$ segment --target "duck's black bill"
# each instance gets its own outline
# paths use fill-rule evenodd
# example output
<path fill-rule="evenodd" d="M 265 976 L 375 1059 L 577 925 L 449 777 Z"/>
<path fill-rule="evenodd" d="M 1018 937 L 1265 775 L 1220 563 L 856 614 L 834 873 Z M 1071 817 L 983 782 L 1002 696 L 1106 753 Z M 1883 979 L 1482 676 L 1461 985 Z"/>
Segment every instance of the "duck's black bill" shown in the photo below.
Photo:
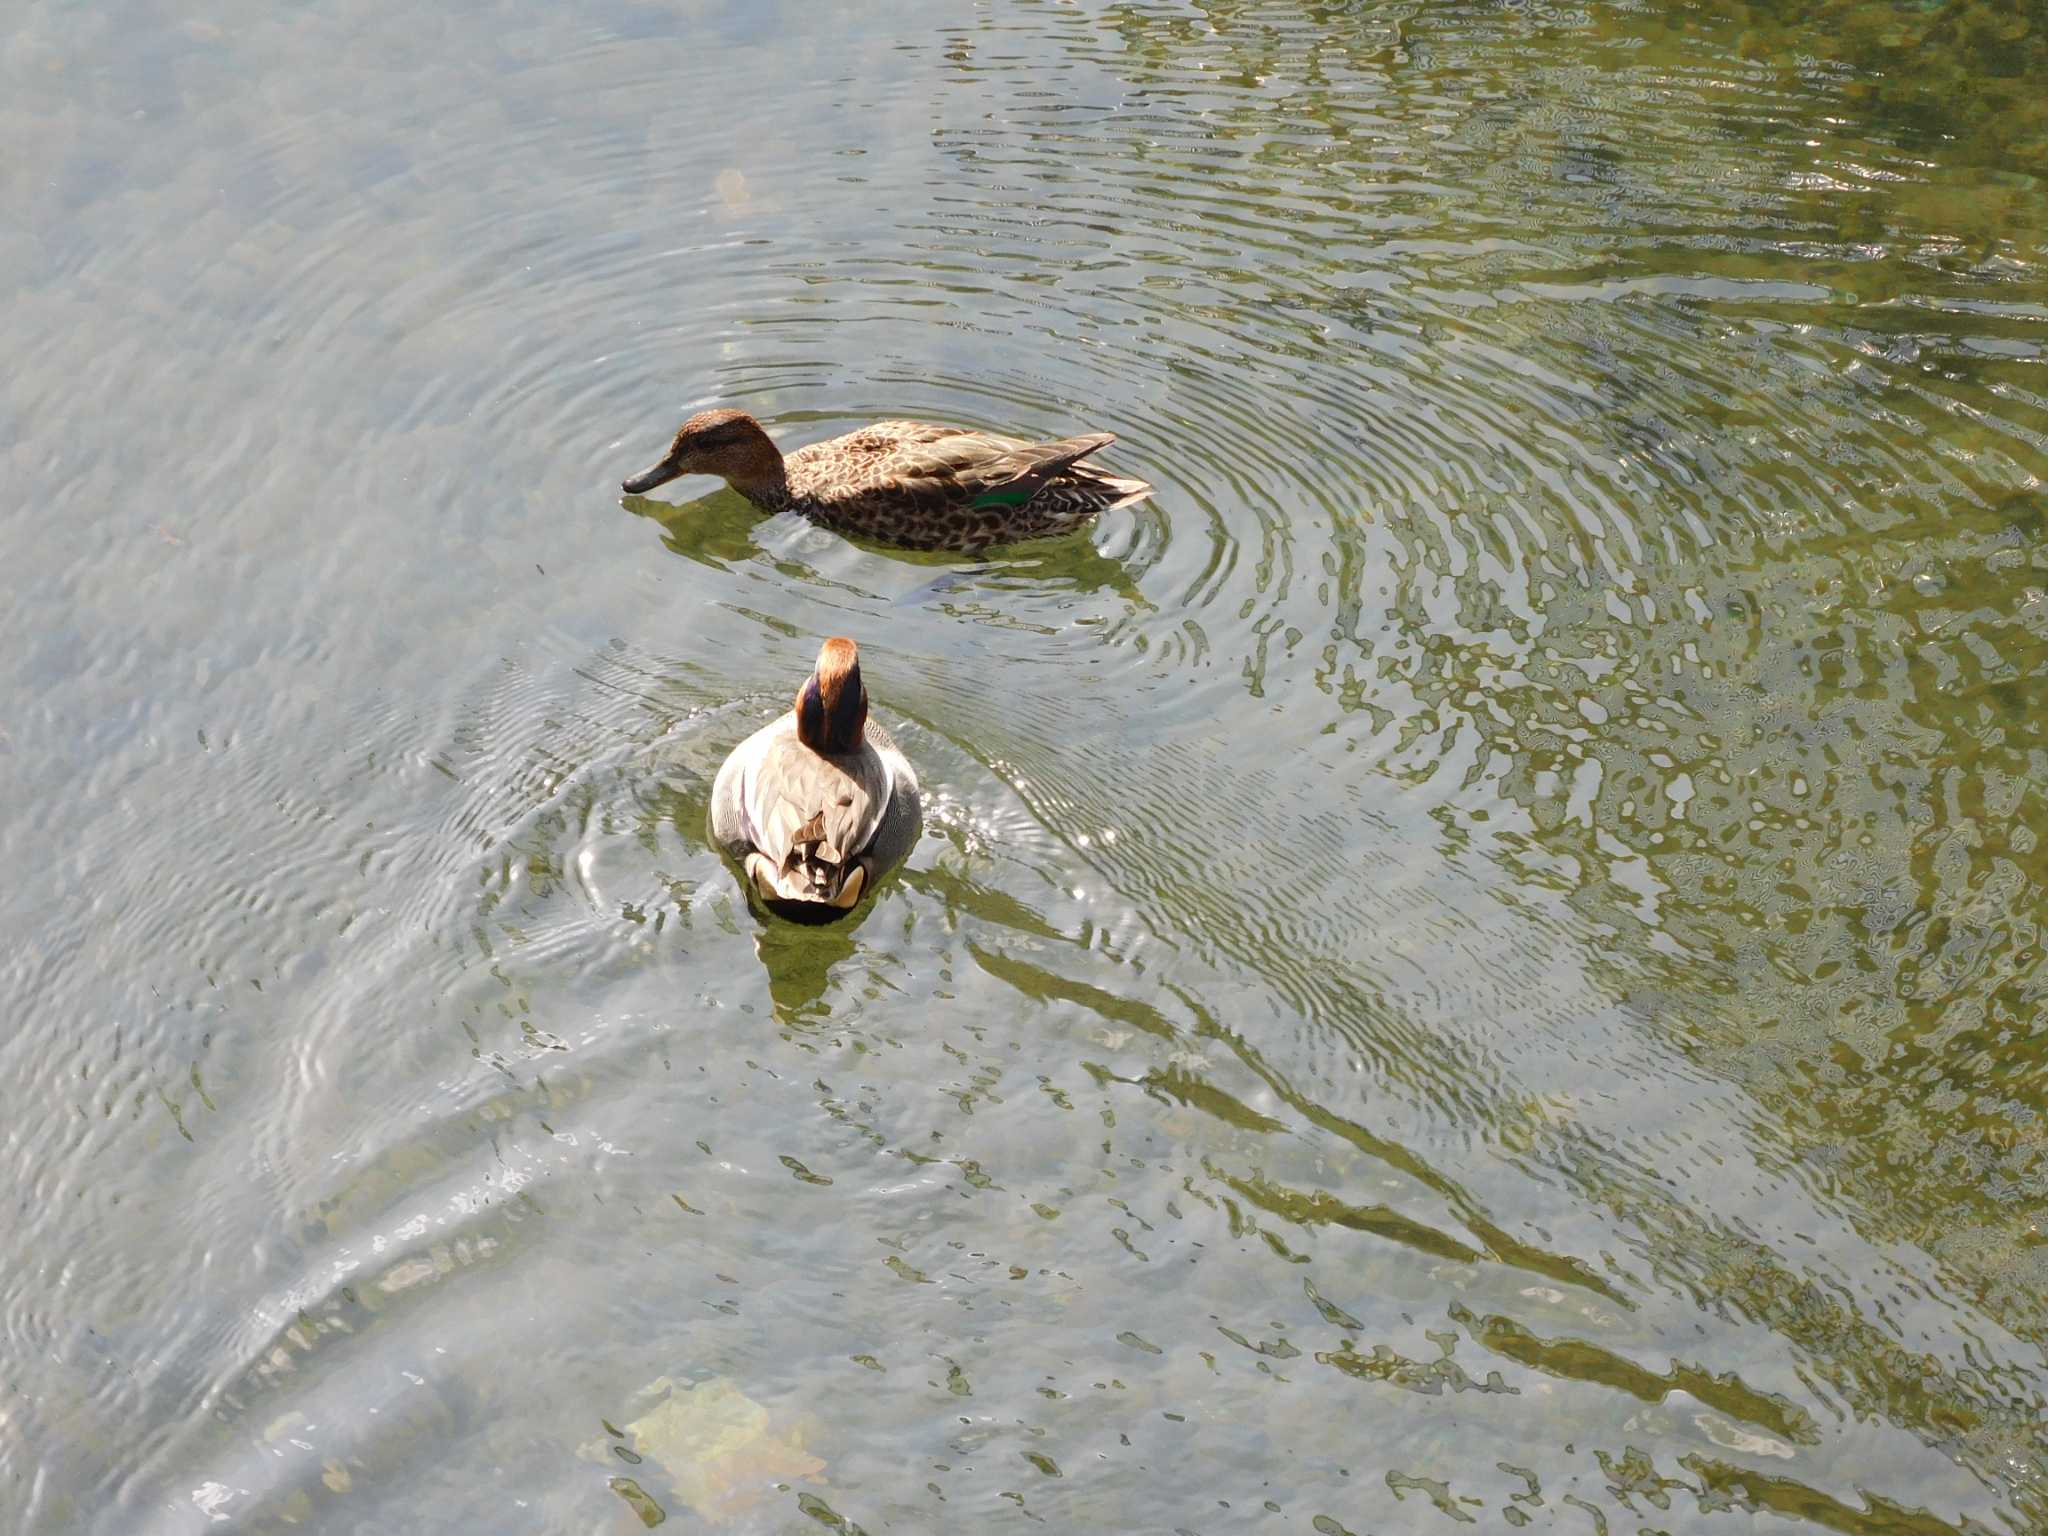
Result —
<path fill-rule="evenodd" d="M 680 476 L 683 471 L 670 461 L 663 461 L 623 481 L 622 489 L 626 494 L 635 495 L 643 494 Z"/>

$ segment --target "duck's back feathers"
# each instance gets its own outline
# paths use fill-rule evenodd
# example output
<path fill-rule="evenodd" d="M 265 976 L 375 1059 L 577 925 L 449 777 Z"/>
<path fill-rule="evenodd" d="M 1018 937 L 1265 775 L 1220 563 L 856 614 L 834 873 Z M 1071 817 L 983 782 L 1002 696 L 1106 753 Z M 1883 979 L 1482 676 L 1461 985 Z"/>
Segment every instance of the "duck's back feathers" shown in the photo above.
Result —
<path fill-rule="evenodd" d="M 960 433 L 934 442 L 926 452 L 912 456 L 904 471 L 905 479 L 929 479 L 949 486 L 952 497 L 974 506 L 1022 507 L 1061 472 L 1115 440 L 1112 434 L 1100 433 L 1036 444 L 982 433 Z"/>
<path fill-rule="evenodd" d="M 799 741 L 794 714 L 785 714 L 744 741 L 723 764 L 713 786 L 711 819 L 714 839 L 731 855 L 744 863 L 751 883 L 766 900 L 850 909 L 876 880 L 910 851 L 922 823 L 916 774 L 883 729 L 869 720 L 859 749 L 826 757 Z"/>
<path fill-rule="evenodd" d="M 1103 509 L 1145 499 L 1153 489 L 1143 481 L 1108 475 L 1081 462 L 1116 440 L 1111 433 L 1094 433 L 1045 442 L 923 422 L 893 419 L 796 451 L 786 461 L 792 504 L 830 526 L 908 546 L 969 548 L 1070 531 Z"/>

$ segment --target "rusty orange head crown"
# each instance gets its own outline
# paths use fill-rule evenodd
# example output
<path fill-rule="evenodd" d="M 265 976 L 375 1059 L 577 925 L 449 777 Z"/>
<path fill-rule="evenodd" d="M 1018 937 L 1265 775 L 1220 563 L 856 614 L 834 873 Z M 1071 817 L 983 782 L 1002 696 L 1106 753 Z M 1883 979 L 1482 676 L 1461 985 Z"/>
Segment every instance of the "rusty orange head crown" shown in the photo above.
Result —
<path fill-rule="evenodd" d="M 851 639 L 836 636 L 823 642 L 813 672 L 799 691 L 795 705 L 798 739 L 819 753 L 838 754 L 854 751 L 861 743 L 867 714 L 867 698 L 860 673 L 857 647 Z"/>

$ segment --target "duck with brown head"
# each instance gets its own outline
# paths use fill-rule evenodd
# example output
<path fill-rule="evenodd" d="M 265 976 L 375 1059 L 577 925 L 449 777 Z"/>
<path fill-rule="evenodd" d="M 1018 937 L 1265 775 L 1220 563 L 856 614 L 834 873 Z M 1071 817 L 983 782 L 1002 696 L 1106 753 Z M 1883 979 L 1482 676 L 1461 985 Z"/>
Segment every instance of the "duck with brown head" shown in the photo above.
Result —
<path fill-rule="evenodd" d="M 851 640 L 834 637 L 824 642 L 813 671 L 798 693 L 795 708 L 797 736 L 803 744 L 819 754 L 836 756 L 851 752 L 858 746 L 867 717 L 868 703 L 859 668 L 857 648 Z"/>
<path fill-rule="evenodd" d="M 720 409 L 697 412 L 681 425 L 663 459 L 621 484 L 627 494 L 640 495 L 686 474 L 715 474 L 759 505 L 786 504 L 789 493 L 782 455 L 754 418 L 738 410 Z"/>
<path fill-rule="evenodd" d="M 773 910 L 796 918 L 823 919 L 848 912 L 912 849 L 921 831 L 921 797 L 916 773 L 886 731 L 870 719 L 855 642 L 837 637 L 826 640 L 791 709 L 738 745 L 714 780 L 710 818 L 713 839 L 744 868 L 750 888 Z"/>
<path fill-rule="evenodd" d="M 839 532 L 909 548 L 970 550 L 1075 531 L 1101 511 L 1145 500 L 1153 488 L 1143 480 L 1113 475 L 1084 462 L 1115 440 L 1108 432 L 1038 442 L 971 429 L 913 421 L 886 421 L 783 455 L 751 415 L 729 409 L 700 411 L 682 425 L 661 461 L 623 483 L 625 493 L 636 496 L 688 473 L 714 474 L 766 512 L 793 511 Z"/>

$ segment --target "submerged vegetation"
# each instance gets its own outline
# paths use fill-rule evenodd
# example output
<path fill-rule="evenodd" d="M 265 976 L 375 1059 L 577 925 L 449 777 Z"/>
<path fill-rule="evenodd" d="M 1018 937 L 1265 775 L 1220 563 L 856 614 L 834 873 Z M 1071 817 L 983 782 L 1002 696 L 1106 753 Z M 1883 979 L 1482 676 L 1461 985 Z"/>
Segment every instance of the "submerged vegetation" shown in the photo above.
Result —
<path fill-rule="evenodd" d="M 2048 173 L 2048 3 L 2043 0 L 1824 0 L 1817 4 L 1786 0 L 1718 8 L 1722 21 L 1749 25 L 1738 46 L 1747 58 L 1783 58 L 1788 49 L 1814 53 L 1853 71 L 1840 88 L 1850 101 L 1866 105 L 1894 128 L 1917 136 L 1925 146 L 1942 142 L 1944 160 L 2038 176 Z"/>

